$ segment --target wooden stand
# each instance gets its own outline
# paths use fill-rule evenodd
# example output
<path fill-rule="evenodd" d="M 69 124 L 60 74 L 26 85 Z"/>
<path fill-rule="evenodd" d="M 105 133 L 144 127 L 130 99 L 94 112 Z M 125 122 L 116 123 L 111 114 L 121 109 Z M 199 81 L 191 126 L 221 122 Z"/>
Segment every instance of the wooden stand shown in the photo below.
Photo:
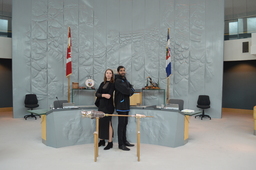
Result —
<path fill-rule="evenodd" d="M 137 122 L 137 153 L 138 161 L 140 161 L 140 118 L 136 118 Z"/>
<path fill-rule="evenodd" d="M 113 116 L 130 117 L 135 117 L 137 121 L 137 153 L 138 161 L 140 161 L 140 119 L 142 118 L 149 117 L 153 117 L 151 116 L 147 116 L 138 114 L 136 115 L 125 115 L 109 114 L 104 114 L 104 116 Z M 98 161 L 97 160 L 98 155 L 99 157 L 98 151 L 99 153 L 98 149 L 98 145 L 99 131 L 99 117 L 95 117 L 96 121 L 96 131 L 94 133 L 94 162 Z M 86 117 L 88 116 L 84 115 L 82 115 Z"/>
<path fill-rule="evenodd" d="M 97 160 L 98 155 L 99 157 L 98 150 L 98 141 L 99 127 L 99 119 L 97 116 L 96 121 L 96 131 L 94 133 L 94 162 L 98 161 Z"/>

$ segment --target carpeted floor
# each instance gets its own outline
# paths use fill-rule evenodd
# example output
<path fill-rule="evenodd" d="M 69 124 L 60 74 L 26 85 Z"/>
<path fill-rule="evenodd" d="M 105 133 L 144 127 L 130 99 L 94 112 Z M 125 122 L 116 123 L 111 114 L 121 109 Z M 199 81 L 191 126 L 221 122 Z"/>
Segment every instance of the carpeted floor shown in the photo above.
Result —
<path fill-rule="evenodd" d="M 105 152 L 102 147 L 99 150 L 98 162 L 94 162 L 93 157 L 93 144 L 89 144 L 73 146 L 61 148 L 54 148 L 44 145 L 41 141 L 41 119 L 30 119 L 26 120 L 22 119 L 13 119 L 11 110 L 6 109 L 0 109 L 0 170 L 51 170 L 55 169 L 62 170 L 101 170 L 105 169 L 118 170 L 148 170 L 161 169 L 183 170 L 187 169 L 194 170 L 240 170 L 244 169 L 249 170 L 256 170 L 256 137 L 253 133 L 253 110 L 223 109 L 223 114 L 222 119 L 202 120 L 191 117 L 190 121 L 189 136 L 189 140 L 187 144 L 183 146 L 175 148 L 144 144 L 141 144 L 141 161 L 137 162 L 136 151 L 136 146 L 128 152 L 117 149 L 117 143 L 114 143 L 114 148 Z"/>

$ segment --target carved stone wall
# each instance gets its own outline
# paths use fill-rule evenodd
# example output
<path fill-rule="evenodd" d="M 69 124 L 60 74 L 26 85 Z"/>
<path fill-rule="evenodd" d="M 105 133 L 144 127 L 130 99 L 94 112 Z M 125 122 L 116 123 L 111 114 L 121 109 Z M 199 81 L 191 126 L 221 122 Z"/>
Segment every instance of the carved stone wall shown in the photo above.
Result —
<path fill-rule="evenodd" d="M 102 80 L 105 69 L 110 68 L 114 70 L 120 65 L 126 66 L 128 80 L 133 84 L 136 89 L 140 89 L 146 85 L 146 77 L 150 76 L 153 80 L 159 84 L 160 88 L 167 89 L 167 82 L 165 70 L 165 52 L 167 31 L 170 27 L 172 66 L 173 68 L 170 82 L 170 98 L 179 98 L 185 101 L 185 108 L 196 109 L 196 102 L 199 94 L 209 94 L 212 102 L 212 107 L 208 112 L 212 117 L 221 118 L 223 50 L 224 6 L 224 0 L 163 0 L 159 1 L 137 0 L 125 1 L 119 0 L 13 0 L 13 99 L 14 117 L 23 117 L 26 112 L 23 104 L 25 93 L 36 93 L 39 99 L 40 108 L 48 108 L 56 98 L 67 99 L 68 80 L 65 76 L 65 70 L 67 39 L 67 29 L 71 26 L 72 38 L 72 55 L 73 73 L 71 77 L 71 82 L 78 82 L 83 87 L 86 79 L 90 77 L 96 81 L 96 89 Z M 152 95 L 152 102 L 160 97 Z"/>

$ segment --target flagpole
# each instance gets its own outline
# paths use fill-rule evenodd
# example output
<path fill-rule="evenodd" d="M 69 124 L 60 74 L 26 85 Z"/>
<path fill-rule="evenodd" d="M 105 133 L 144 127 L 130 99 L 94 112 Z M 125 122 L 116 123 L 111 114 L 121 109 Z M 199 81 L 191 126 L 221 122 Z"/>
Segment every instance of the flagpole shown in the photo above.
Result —
<path fill-rule="evenodd" d="M 167 105 L 169 98 L 170 100 L 170 78 L 171 74 L 169 76 L 167 72 L 167 86 L 166 90 L 167 88 L 166 97 L 166 103 Z M 169 47 L 170 45 L 169 43 L 168 45 L 168 41 L 170 41 L 170 36 L 169 38 L 170 34 L 170 28 L 168 28 L 167 36 L 167 47 L 165 48 L 171 48 Z M 170 72 L 171 73 L 171 69 Z M 169 52 L 170 54 L 170 51 Z"/>
<path fill-rule="evenodd" d="M 69 26 L 68 29 L 68 43 L 67 52 L 66 67 L 66 76 L 68 79 L 68 101 L 70 104 L 70 76 L 72 73 L 72 69 L 71 54 L 71 45 L 72 47 L 71 40 L 71 30 Z"/>
<path fill-rule="evenodd" d="M 168 77 L 168 84 L 167 82 L 168 86 L 168 101 L 170 98 L 170 81 L 171 73 Z M 168 28 L 169 35 L 170 37 L 170 28 Z M 171 51 L 169 52 L 171 53 Z M 171 55 L 172 54 L 170 54 L 170 55 Z"/>
<path fill-rule="evenodd" d="M 170 76 L 168 76 L 167 79 L 167 91 L 166 100 L 166 104 L 167 104 L 170 97 L 170 88 L 169 90 L 170 84 Z"/>
<path fill-rule="evenodd" d="M 70 76 L 66 77 L 68 78 L 68 103 L 70 103 Z"/>

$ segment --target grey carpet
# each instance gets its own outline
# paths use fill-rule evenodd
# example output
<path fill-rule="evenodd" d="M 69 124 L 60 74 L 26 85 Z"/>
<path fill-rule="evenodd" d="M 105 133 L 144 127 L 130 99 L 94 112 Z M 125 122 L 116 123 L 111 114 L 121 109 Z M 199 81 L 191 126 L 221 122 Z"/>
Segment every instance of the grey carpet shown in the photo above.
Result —
<path fill-rule="evenodd" d="M 131 151 L 127 152 L 117 149 L 117 143 L 114 143 L 114 148 L 105 152 L 102 147 L 99 150 L 99 156 L 96 163 L 93 159 L 93 144 L 89 144 L 73 146 L 61 148 L 54 148 L 44 145 L 41 141 L 41 119 L 36 120 L 32 119 L 25 120 L 23 119 L 13 119 L 10 112 L 0 111 L 0 170 L 51 170 L 55 169 L 62 170 L 101 170 L 105 169 L 118 170 L 146 170 L 164 169 L 183 170 L 187 169 L 196 170 L 256 170 L 256 136 L 253 135 L 253 110 L 223 109 L 223 117 L 220 119 L 202 120 L 191 117 L 189 129 L 189 140 L 187 144 L 183 146 L 175 148 L 165 147 L 145 144 L 141 144 L 141 161 L 137 162 L 136 151 L 136 147 L 131 148 Z"/>

